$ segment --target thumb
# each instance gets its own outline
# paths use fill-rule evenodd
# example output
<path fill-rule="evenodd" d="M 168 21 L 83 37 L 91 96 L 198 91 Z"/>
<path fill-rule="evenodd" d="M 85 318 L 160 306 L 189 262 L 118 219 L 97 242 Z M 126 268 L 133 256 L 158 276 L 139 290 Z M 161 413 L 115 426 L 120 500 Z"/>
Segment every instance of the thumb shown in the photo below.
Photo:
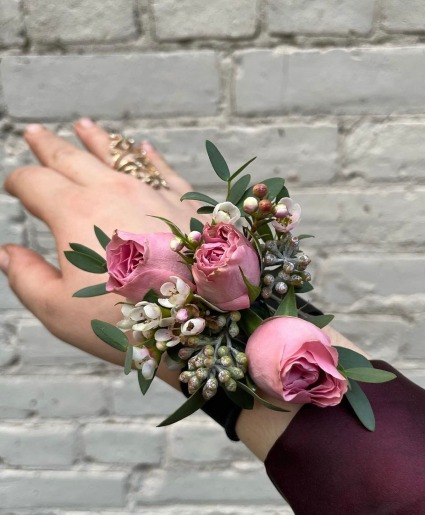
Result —
<path fill-rule="evenodd" d="M 25 306 L 43 321 L 46 317 L 46 300 L 53 295 L 53 291 L 61 279 L 61 275 L 59 271 L 45 260 L 42 256 L 33 251 L 18 245 L 10 245 L 0 246 L 0 269 L 7 276 L 10 287 Z"/>

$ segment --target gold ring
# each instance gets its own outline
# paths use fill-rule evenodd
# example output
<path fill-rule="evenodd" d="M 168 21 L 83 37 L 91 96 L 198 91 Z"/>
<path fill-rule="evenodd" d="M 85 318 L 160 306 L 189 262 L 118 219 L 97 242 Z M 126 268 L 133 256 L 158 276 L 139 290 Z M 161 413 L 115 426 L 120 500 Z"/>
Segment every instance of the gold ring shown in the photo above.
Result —
<path fill-rule="evenodd" d="M 130 175 L 152 187 L 154 189 L 169 188 L 167 183 L 153 164 L 147 157 L 146 152 L 139 148 L 134 146 L 134 139 L 126 138 L 120 134 L 110 134 L 110 153 L 112 158 L 113 168 L 118 172 Z"/>

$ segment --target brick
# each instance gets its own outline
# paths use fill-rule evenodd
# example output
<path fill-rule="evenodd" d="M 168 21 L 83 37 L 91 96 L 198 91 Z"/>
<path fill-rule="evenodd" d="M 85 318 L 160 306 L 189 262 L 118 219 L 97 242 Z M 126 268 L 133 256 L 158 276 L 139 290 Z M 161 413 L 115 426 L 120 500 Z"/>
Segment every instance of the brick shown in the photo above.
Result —
<path fill-rule="evenodd" d="M 389 32 L 419 33 L 425 31 L 425 4 L 420 0 L 411 0 L 408 2 L 404 2 L 401 0 L 385 0 L 382 4 L 382 27 Z"/>
<path fill-rule="evenodd" d="M 5 471 L 0 475 L 0 504 L 3 509 L 26 508 L 75 508 L 88 508 L 97 507 L 112 508 L 125 506 L 126 484 L 126 473 L 101 471 L 97 472 L 75 471 L 34 472 L 14 471 Z"/>
<path fill-rule="evenodd" d="M 185 502 L 200 503 L 217 502 L 217 495 L 222 503 L 236 503 L 255 504 L 282 502 L 279 495 L 267 477 L 262 465 L 258 465 L 258 469 L 237 471 L 233 470 L 218 471 L 193 470 L 193 466 L 187 466 L 183 474 L 181 470 L 153 471 L 144 477 L 135 496 L 137 504 L 143 506 L 156 503 L 159 498 L 163 503 L 180 501 L 184 495 Z"/>
<path fill-rule="evenodd" d="M 425 100 L 425 90 L 422 86 L 425 80 L 425 54 L 422 48 L 406 47 L 399 48 L 359 49 L 335 49 L 324 51 L 311 50 L 286 52 L 281 48 L 269 50 L 248 50 L 235 53 L 237 64 L 235 76 L 235 113 L 243 115 L 319 114 L 359 114 L 422 113 Z"/>
<path fill-rule="evenodd" d="M 371 245 L 382 249 L 386 248 L 403 250 L 407 248 L 420 250 L 425 240 L 425 188 L 417 186 L 412 192 L 396 187 L 392 188 L 379 186 L 360 189 L 334 188 L 310 190 L 294 187 L 289 182 L 288 187 L 292 197 L 301 204 L 302 220 L 297 229 L 297 233 L 313 234 L 316 238 L 307 240 L 302 247 L 308 253 L 309 248 L 319 249 L 326 245 L 361 245 L 365 251 L 372 251 Z M 396 213 L 402 213 L 402 223 L 395 223 Z"/>
<path fill-rule="evenodd" d="M 104 397 L 104 385 L 101 380 L 80 376 L 78 381 L 62 376 L 57 377 L 27 376 L 23 378 L 2 376 L 0 380 L 0 418 L 23 418 L 33 415 L 44 417 L 65 418 L 69 417 L 96 416 L 106 411 L 106 401 Z"/>
<path fill-rule="evenodd" d="M 253 455 L 240 443 L 233 442 L 228 439 L 220 426 L 203 423 L 199 424 L 180 422 L 179 424 L 171 426 L 170 430 L 171 436 L 169 440 L 169 452 L 173 460 L 185 461 L 192 463 L 202 463 L 215 462 L 219 465 L 239 459 L 254 460 Z M 208 441 L 208 445 L 204 444 Z"/>
<path fill-rule="evenodd" d="M 59 366 L 61 369 L 66 368 L 72 368 L 76 366 L 98 364 L 102 363 L 99 359 L 70 345 L 65 343 L 52 335 L 44 326 L 37 322 L 31 322 L 28 324 L 22 325 L 18 332 L 18 344 L 22 356 L 21 361 L 24 366 L 33 367 L 46 367 Z"/>
<path fill-rule="evenodd" d="M 408 344 L 404 354 L 406 358 L 419 359 L 425 359 L 425 317 L 417 321 L 412 331 L 408 340 Z"/>
<path fill-rule="evenodd" d="M 0 310 L 7 309 L 19 309 L 23 308 L 23 306 L 18 299 L 10 289 L 8 283 L 7 277 L 2 273 L 0 273 L 0 293 L 1 291 L 0 300 Z"/>
<path fill-rule="evenodd" d="M 12 335 L 10 331 L 5 327 L 5 322 L 0 316 L 0 323 L 1 321 L 0 330 L 0 367 L 4 367 L 9 365 L 13 363 L 17 360 L 19 355 L 18 350 L 16 346 L 12 340 Z"/>
<path fill-rule="evenodd" d="M 326 258 L 321 265 L 320 292 L 326 302 L 333 306 L 346 307 L 361 299 L 362 300 L 369 296 L 378 296 L 382 297 L 398 295 L 407 297 L 416 294 L 422 294 L 425 290 L 425 277 L 423 273 L 425 265 L 425 258 L 420 255 L 409 255 L 392 253 L 379 255 L 346 255 Z"/>
<path fill-rule="evenodd" d="M 8 112 L 13 117 L 23 119 L 74 119 L 79 115 L 105 118 L 179 116 L 206 116 L 216 114 L 219 97 L 219 84 L 215 53 L 210 51 L 180 52 L 163 54 L 111 55 L 5 57 L 1 63 L 5 101 Z M 105 80 L 106 77 L 119 77 L 119 80 Z M 37 102 L 32 101 L 36 96 Z"/>
<path fill-rule="evenodd" d="M 394 317 L 382 316 L 370 316 L 342 315 L 338 314 L 332 323 L 332 326 L 365 351 L 374 359 L 380 359 L 392 362 L 396 360 L 403 351 L 410 336 L 411 330 L 411 326 L 402 320 L 398 320 Z"/>
<path fill-rule="evenodd" d="M 375 5 L 373 0 L 269 0 L 267 13 L 269 30 L 272 35 L 293 34 L 320 34 L 343 35 L 352 33 L 367 34 L 372 30 Z"/>
<path fill-rule="evenodd" d="M 245 171 L 251 174 L 253 181 L 263 179 L 269 176 L 281 176 L 301 184 L 313 184 L 328 183 L 334 178 L 337 167 L 337 148 L 338 140 L 337 127 L 333 125 L 316 127 L 303 125 L 297 126 L 278 125 L 271 127 L 236 128 L 230 127 L 222 130 L 217 128 L 189 129 L 151 129 L 147 131 L 134 131 L 130 133 L 136 140 L 149 139 L 166 157 L 168 162 L 194 186 L 221 185 L 212 168 L 205 149 L 205 140 L 208 139 L 214 142 L 223 154 L 233 171 L 257 154 L 257 159 Z"/>
<path fill-rule="evenodd" d="M 0 426 L 0 459 L 7 465 L 33 467 L 61 467 L 73 465 L 76 455 L 76 442 L 75 431 L 72 425 L 68 424 L 48 424 L 42 424 L 34 426 Z"/>
<path fill-rule="evenodd" d="M 343 173 L 347 176 L 360 175 L 370 181 L 405 181 L 409 179 L 424 179 L 425 153 L 423 142 L 425 137 L 425 125 L 421 123 L 376 123 L 366 122 L 356 126 L 354 130 L 347 135 L 344 142 L 344 155 L 345 159 Z"/>
<path fill-rule="evenodd" d="M 184 396 L 167 384 L 159 380 L 155 380 L 151 385 L 147 394 L 144 397 L 141 393 L 136 376 L 134 374 L 130 377 L 115 380 L 107 385 L 112 399 L 112 411 L 116 416 L 131 417 L 137 417 L 154 416 L 165 417 L 174 412 L 177 407 L 184 402 Z"/>
<path fill-rule="evenodd" d="M 160 463 L 162 456 L 165 451 L 165 429 L 144 427 L 142 424 L 125 424 L 125 426 L 113 423 L 105 424 L 94 424 L 89 424 L 84 428 L 83 435 L 86 459 L 102 463 L 108 463 L 140 465 L 152 465 Z"/>
<path fill-rule="evenodd" d="M 156 37 L 160 40 L 176 40 L 214 38 L 221 38 L 232 39 L 249 37 L 254 35 L 257 22 L 257 0 L 234 0 L 230 3 L 226 0 L 217 0 L 213 2 L 206 2 L 202 0 L 181 0 L 177 3 L 172 0 L 155 0 L 153 4 Z"/>
<path fill-rule="evenodd" d="M 23 21 L 20 9 L 20 0 L 0 0 L 0 46 L 17 46 L 23 44 L 24 40 L 23 31 L 24 33 Z"/>
<path fill-rule="evenodd" d="M 0 193 L 0 244 L 9 243 L 22 244 L 25 238 L 24 217 L 22 209 L 18 201 L 15 199 Z"/>
<path fill-rule="evenodd" d="M 25 0 L 25 9 L 26 13 L 25 20 L 29 37 L 32 42 L 45 44 L 54 43 L 72 43 L 95 42 L 103 43 L 117 41 L 123 41 L 133 38 L 137 35 L 137 29 L 134 18 L 134 1 L 122 0 L 108 0 L 87 2 L 83 0 L 71 0 L 65 3 L 46 0 Z"/>

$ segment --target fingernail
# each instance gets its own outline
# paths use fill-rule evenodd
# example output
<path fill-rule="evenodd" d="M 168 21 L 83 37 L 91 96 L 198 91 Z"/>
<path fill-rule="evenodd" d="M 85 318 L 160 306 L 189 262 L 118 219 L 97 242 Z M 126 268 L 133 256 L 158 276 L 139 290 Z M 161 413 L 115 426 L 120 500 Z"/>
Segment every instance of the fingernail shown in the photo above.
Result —
<path fill-rule="evenodd" d="M 26 128 L 26 132 L 31 133 L 35 133 L 40 132 L 43 130 L 43 126 L 40 124 L 29 124 Z"/>
<path fill-rule="evenodd" d="M 10 256 L 9 255 L 4 249 L 0 248 L 0 270 L 6 273 L 9 265 L 10 260 Z"/>
<path fill-rule="evenodd" d="M 154 150 L 154 148 L 152 144 L 149 141 L 145 140 L 142 142 L 142 146 L 143 148 L 146 152 L 150 152 Z"/>
<path fill-rule="evenodd" d="M 78 122 L 79 126 L 80 126 L 83 128 L 90 128 L 94 126 L 94 123 L 90 118 L 86 117 L 82 117 Z"/>

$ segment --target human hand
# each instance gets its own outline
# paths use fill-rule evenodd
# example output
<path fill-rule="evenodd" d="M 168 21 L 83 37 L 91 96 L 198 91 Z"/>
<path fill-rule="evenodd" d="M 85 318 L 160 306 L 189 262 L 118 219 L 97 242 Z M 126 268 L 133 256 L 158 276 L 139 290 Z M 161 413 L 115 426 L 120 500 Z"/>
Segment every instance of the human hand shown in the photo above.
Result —
<path fill-rule="evenodd" d="M 69 249 L 69 242 L 81 243 L 101 252 L 101 248 L 94 234 L 93 226 L 97 225 L 109 235 L 117 228 L 136 233 L 169 232 L 164 222 L 147 215 L 159 215 L 172 220 L 183 229 L 188 229 L 190 217 L 195 213 L 196 204 L 191 202 L 180 203 L 179 199 L 182 194 L 190 190 L 190 185 L 175 173 L 149 144 L 143 144 L 149 158 L 169 184 L 169 189 L 155 190 L 130 176 L 118 173 L 110 166 L 109 135 L 97 125 L 84 120 L 75 125 L 75 132 L 88 151 L 82 151 L 38 124 L 27 127 L 25 138 L 32 151 L 40 162 L 40 166 L 26 166 L 13 171 L 6 179 L 5 188 L 9 193 L 19 199 L 28 211 L 48 225 L 55 239 L 59 264 L 59 270 L 46 262 L 43 257 L 33 251 L 17 245 L 7 245 L 3 248 L 7 274 L 10 286 L 26 307 L 57 337 L 96 356 L 114 363 L 123 364 L 123 355 L 100 341 L 91 331 L 90 320 L 97 318 L 114 323 L 120 318 L 120 311 L 113 305 L 122 298 L 111 294 L 97 298 L 95 303 L 92 299 L 72 298 L 73 292 L 85 286 L 101 282 L 102 278 L 88 274 L 71 265 L 64 256 L 64 250 Z M 158 376 L 164 374 L 176 385 L 175 375 L 161 369 Z"/>

